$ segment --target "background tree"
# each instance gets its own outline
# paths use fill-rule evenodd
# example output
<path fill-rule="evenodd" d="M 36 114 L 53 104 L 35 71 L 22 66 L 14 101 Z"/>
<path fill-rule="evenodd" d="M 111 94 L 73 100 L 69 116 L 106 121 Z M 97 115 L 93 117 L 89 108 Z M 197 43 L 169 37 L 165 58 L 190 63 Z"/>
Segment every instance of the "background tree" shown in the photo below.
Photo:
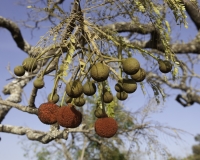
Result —
<path fill-rule="evenodd" d="M 185 9 L 198 29 L 198 5 L 196 1 L 163 1 L 159 2 L 155 1 L 139 1 L 79 1 L 74 1 L 69 12 L 65 10 L 60 6 L 65 3 L 69 5 L 69 2 L 61 1 L 36 1 L 31 4 L 21 4 L 26 6 L 32 10 L 28 19 L 35 22 L 33 28 L 38 28 L 47 20 L 56 26 L 52 28 L 40 39 L 36 46 L 32 46 L 24 40 L 18 27 L 14 22 L 6 18 L 0 17 L 0 26 L 9 30 L 18 47 L 27 53 L 29 56 L 37 59 L 37 65 L 34 71 L 28 70 L 22 77 L 16 76 L 12 73 L 14 80 L 4 87 L 3 93 L 9 95 L 6 100 L 1 100 L 0 121 L 2 122 L 12 107 L 28 113 L 37 115 L 38 110 L 34 103 L 38 88 L 34 87 L 30 96 L 29 103 L 27 107 L 18 104 L 21 100 L 22 88 L 35 77 L 39 78 L 47 75 L 53 71 L 55 79 L 52 89 L 52 94 L 57 93 L 58 83 L 59 80 L 66 84 L 66 79 L 75 78 L 77 76 L 83 80 L 86 77 L 91 78 L 87 71 L 90 70 L 90 66 L 94 65 L 96 61 L 104 63 L 111 71 L 109 78 L 116 82 L 128 77 L 122 69 L 122 59 L 134 56 L 135 52 L 145 58 L 149 66 L 155 66 L 155 68 L 146 66 L 146 81 L 151 87 L 158 102 L 160 94 L 163 98 L 166 96 L 160 85 L 164 84 L 173 89 L 178 89 L 183 92 L 177 96 L 177 101 L 184 106 L 191 106 L 194 102 L 199 103 L 199 91 L 192 82 L 199 78 L 198 74 L 194 70 L 195 63 L 198 63 L 198 49 L 199 39 L 198 34 L 193 40 L 188 43 L 184 44 L 180 42 L 173 42 L 170 37 L 171 27 L 174 21 L 170 24 L 169 22 L 173 16 L 177 24 L 187 26 Z M 30 140 L 35 140 L 46 143 L 58 138 L 64 139 L 68 139 L 68 133 L 75 132 L 88 132 L 84 124 L 75 129 L 70 129 L 58 130 L 58 125 L 52 125 L 50 133 L 32 130 L 27 128 L 7 125 L 0 125 L 0 131 L 10 133 L 22 135 L 26 134 Z M 173 65 L 172 75 L 168 77 L 162 75 L 159 71 L 159 67 L 160 59 L 165 59 Z M 97 83 L 99 93 L 97 94 L 98 98 L 96 100 L 101 102 L 101 95 L 105 88 L 112 91 L 112 86 L 107 81 L 104 83 Z M 142 120 L 140 124 L 142 130 L 152 126 Z M 108 114 L 112 116 L 113 109 L 109 105 L 105 107 Z M 135 133 L 145 135 L 135 129 L 134 125 L 129 129 Z M 145 83 L 140 82 L 139 85 L 144 88 Z M 24 25 L 30 27 L 25 20 Z M 193 56 L 188 54 L 193 52 Z M 44 17 L 39 20 L 38 17 Z M 185 53 L 186 58 L 182 56 Z M 148 34 L 148 37 L 143 36 Z M 105 105 L 102 105 L 103 110 Z"/>

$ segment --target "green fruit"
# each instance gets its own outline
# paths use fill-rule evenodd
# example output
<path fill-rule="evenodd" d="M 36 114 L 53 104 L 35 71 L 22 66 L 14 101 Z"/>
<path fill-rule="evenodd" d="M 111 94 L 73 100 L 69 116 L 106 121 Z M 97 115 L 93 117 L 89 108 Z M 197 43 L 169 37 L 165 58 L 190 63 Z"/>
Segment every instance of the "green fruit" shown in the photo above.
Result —
<path fill-rule="evenodd" d="M 40 78 L 36 78 L 33 83 L 34 87 L 38 89 L 40 89 L 44 87 L 44 82 L 43 78 L 39 77 Z"/>
<path fill-rule="evenodd" d="M 141 82 L 145 79 L 146 75 L 146 73 L 144 69 L 142 68 L 140 68 L 138 72 L 132 75 L 131 74 L 131 78 L 137 82 Z"/>
<path fill-rule="evenodd" d="M 68 95 L 65 100 L 66 103 L 71 103 L 73 98 L 69 97 Z"/>
<path fill-rule="evenodd" d="M 87 81 L 83 86 L 83 93 L 88 96 L 94 95 L 96 92 L 96 86 L 93 82 Z"/>
<path fill-rule="evenodd" d="M 107 91 L 104 93 L 103 94 L 103 100 L 105 103 L 109 103 L 113 101 L 113 96 L 111 92 Z"/>
<path fill-rule="evenodd" d="M 59 96 L 56 92 L 53 96 L 51 100 L 51 94 L 52 96 L 51 92 L 48 96 L 48 101 L 53 103 L 57 103 L 59 100 Z"/>
<path fill-rule="evenodd" d="M 68 83 L 67 83 L 66 87 L 66 91 L 67 95 L 73 98 L 78 98 L 83 92 L 83 87 L 80 80 L 74 80 L 76 81 L 71 81 Z"/>
<path fill-rule="evenodd" d="M 124 92 L 117 92 L 116 96 L 119 100 L 123 100 L 122 101 L 127 99 L 128 98 L 128 94 L 127 93 L 123 91 Z"/>
<path fill-rule="evenodd" d="M 14 74 L 17 76 L 23 76 L 25 74 L 25 70 L 24 70 L 23 66 L 16 66 L 14 69 Z"/>
<path fill-rule="evenodd" d="M 25 70 L 29 72 L 34 71 L 37 67 L 37 63 L 36 58 L 28 57 L 30 58 L 26 58 L 23 62 L 22 65 Z"/>
<path fill-rule="evenodd" d="M 110 71 L 108 66 L 107 66 L 102 63 L 98 63 L 94 64 L 91 68 L 90 73 L 91 76 L 95 81 L 100 82 L 104 81 L 108 78 L 109 74 L 109 70 Z"/>
<path fill-rule="evenodd" d="M 98 108 L 94 111 L 94 115 L 98 118 L 108 117 L 107 116 L 107 115 L 102 112 L 104 111 L 100 108 Z"/>
<path fill-rule="evenodd" d="M 169 73 L 172 69 L 172 65 L 169 61 L 165 60 L 164 61 L 159 59 L 158 62 L 159 66 L 159 70 L 163 73 Z"/>
<path fill-rule="evenodd" d="M 122 66 L 123 70 L 126 74 L 131 75 L 137 73 L 140 68 L 140 65 L 138 61 L 136 60 L 138 59 L 132 58 L 128 58 L 122 61 Z"/>
<path fill-rule="evenodd" d="M 132 79 L 123 79 L 123 90 L 127 93 L 132 93 L 136 91 L 137 87 L 137 83 Z"/>
<path fill-rule="evenodd" d="M 75 105 L 80 107 L 84 105 L 85 103 L 85 99 L 82 97 L 77 97 L 79 98 L 75 98 L 74 103 Z"/>
<path fill-rule="evenodd" d="M 117 83 L 115 86 L 115 90 L 118 92 L 122 92 L 123 91 L 123 87 L 122 83 Z"/>

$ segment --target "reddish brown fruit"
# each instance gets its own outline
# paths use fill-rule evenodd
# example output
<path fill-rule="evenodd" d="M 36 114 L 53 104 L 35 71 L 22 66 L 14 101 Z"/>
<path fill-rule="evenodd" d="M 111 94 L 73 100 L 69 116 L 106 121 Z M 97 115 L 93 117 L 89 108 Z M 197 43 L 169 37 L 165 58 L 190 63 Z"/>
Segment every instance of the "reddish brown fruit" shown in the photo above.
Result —
<path fill-rule="evenodd" d="M 57 112 L 59 107 L 53 103 L 47 102 L 49 103 L 45 103 L 41 104 L 39 108 L 38 109 L 38 117 L 42 123 L 47 124 L 53 124 L 57 122 Z"/>
<path fill-rule="evenodd" d="M 57 113 L 57 121 L 60 126 L 68 128 L 75 128 L 79 126 L 81 124 L 82 120 L 82 116 L 81 112 L 80 112 L 77 110 L 75 108 L 72 104 L 68 104 L 67 106 L 64 106 L 60 108 L 59 109 Z"/>
<path fill-rule="evenodd" d="M 95 125 L 95 132 L 101 137 L 108 138 L 113 137 L 116 133 L 118 129 L 118 126 L 116 120 L 110 117 L 103 117 L 105 118 L 100 118 L 96 120 Z"/>

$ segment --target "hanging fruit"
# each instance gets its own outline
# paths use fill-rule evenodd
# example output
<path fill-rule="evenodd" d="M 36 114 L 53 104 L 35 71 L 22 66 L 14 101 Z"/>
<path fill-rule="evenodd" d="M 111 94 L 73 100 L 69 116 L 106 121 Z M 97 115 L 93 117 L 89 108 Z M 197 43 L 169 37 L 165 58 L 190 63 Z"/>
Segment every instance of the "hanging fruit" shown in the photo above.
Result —
<path fill-rule="evenodd" d="M 145 79 L 146 75 L 146 71 L 142 68 L 140 68 L 138 72 L 132 75 L 131 74 L 131 78 L 137 82 L 141 82 Z"/>
<path fill-rule="evenodd" d="M 98 82 L 102 82 L 106 80 L 108 78 L 110 70 L 109 71 L 109 67 L 102 63 L 96 63 L 91 67 L 90 74 L 91 76 L 94 80 Z"/>
<path fill-rule="evenodd" d="M 44 103 L 39 106 L 38 111 L 38 117 L 42 123 L 47 124 L 53 124 L 57 122 L 57 112 L 59 107 L 56 104 L 49 102 L 45 103 Z"/>
<path fill-rule="evenodd" d="M 73 98 L 78 98 L 83 92 L 83 87 L 80 80 L 76 79 L 78 80 L 72 81 L 71 80 L 68 84 L 67 82 L 66 89 L 66 91 L 67 95 Z"/>
<path fill-rule="evenodd" d="M 126 58 L 128 59 L 123 59 L 122 62 L 122 68 L 125 73 L 129 75 L 131 75 L 137 73 L 140 68 L 140 65 L 138 61 L 136 60 L 138 59 L 132 58 Z"/>
<path fill-rule="evenodd" d="M 116 120 L 110 117 L 106 117 L 102 118 L 98 118 L 95 123 L 95 129 L 96 135 L 97 133 L 100 137 L 109 138 L 113 137 L 116 133 L 118 129 L 118 126 Z"/>
<path fill-rule="evenodd" d="M 25 74 L 25 70 L 24 70 L 23 66 L 16 66 L 14 69 L 14 74 L 17 76 L 23 76 Z"/>
<path fill-rule="evenodd" d="M 57 116 L 57 121 L 60 126 L 68 128 L 75 128 L 79 126 L 81 124 L 82 120 L 82 116 L 81 112 L 80 112 L 77 110 L 76 109 L 72 104 L 68 104 L 67 106 L 63 106 L 58 109 Z"/>

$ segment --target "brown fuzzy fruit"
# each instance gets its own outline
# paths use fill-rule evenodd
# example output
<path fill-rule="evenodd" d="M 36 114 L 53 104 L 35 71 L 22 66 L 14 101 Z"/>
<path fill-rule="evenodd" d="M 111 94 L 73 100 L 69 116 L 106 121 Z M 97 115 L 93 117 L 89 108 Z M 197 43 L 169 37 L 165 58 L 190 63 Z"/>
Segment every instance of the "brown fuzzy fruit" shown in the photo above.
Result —
<path fill-rule="evenodd" d="M 14 69 L 14 74 L 17 76 L 23 76 L 25 74 L 25 70 L 24 70 L 23 66 L 16 66 Z"/>
<path fill-rule="evenodd" d="M 60 126 L 68 128 L 75 128 L 79 126 L 81 124 L 82 120 L 82 116 L 81 112 L 80 112 L 77 110 L 75 108 L 72 104 L 67 104 L 69 105 L 61 107 L 58 109 L 57 116 L 57 121 Z"/>
<path fill-rule="evenodd" d="M 83 87 L 80 80 L 74 80 L 76 81 L 71 81 L 68 83 L 67 83 L 66 87 L 66 91 L 67 95 L 73 98 L 78 98 L 83 92 Z"/>
<path fill-rule="evenodd" d="M 107 91 L 103 93 L 103 100 L 105 103 L 109 103 L 113 101 L 113 96 L 111 92 Z"/>
<path fill-rule="evenodd" d="M 145 79 L 146 75 L 146 71 L 142 68 L 140 68 L 138 72 L 132 75 L 131 74 L 131 78 L 137 82 L 141 82 Z"/>
<path fill-rule="evenodd" d="M 75 98 L 74 103 L 76 106 L 82 107 L 85 103 L 85 99 L 82 97 L 77 97 L 79 98 Z"/>
<path fill-rule="evenodd" d="M 126 92 L 122 91 L 123 92 L 117 92 L 116 97 L 120 100 L 122 101 L 127 99 L 128 98 L 128 94 Z"/>
<path fill-rule="evenodd" d="M 36 58 L 28 57 L 30 58 L 26 58 L 23 62 L 22 65 L 23 67 L 26 71 L 30 72 L 34 71 L 37 67 L 37 63 Z"/>
<path fill-rule="evenodd" d="M 95 94 L 96 92 L 96 86 L 93 82 L 87 81 L 83 86 L 83 93 L 88 96 L 91 96 Z"/>
<path fill-rule="evenodd" d="M 117 83 L 115 86 L 115 90 L 118 92 L 122 92 L 123 91 L 123 87 L 122 83 Z"/>
<path fill-rule="evenodd" d="M 110 117 L 106 117 L 102 118 L 98 118 L 95 123 L 95 132 L 101 137 L 108 138 L 113 137 L 116 133 L 118 129 L 118 126 L 116 120 Z"/>
<path fill-rule="evenodd" d="M 165 60 L 164 61 L 159 59 L 158 62 L 159 66 L 159 70 L 163 73 L 169 73 L 172 69 L 172 65 L 169 61 Z"/>
<path fill-rule="evenodd" d="M 56 92 L 53 96 L 51 100 L 51 92 L 48 96 L 48 101 L 53 103 L 57 103 L 59 100 L 59 96 Z"/>
<path fill-rule="evenodd" d="M 101 108 L 97 108 L 94 112 L 94 114 L 97 118 L 101 118 L 106 117 L 108 116 L 104 113 L 103 114 L 103 110 Z"/>
<path fill-rule="evenodd" d="M 123 90 L 127 93 L 132 93 L 136 91 L 137 87 L 137 83 L 132 79 L 123 79 Z"/>
<path fill-rule="evenodd" d="M 122 61 L 122 66 L 123 70 L 126 74 L 131 75 L 137 73 L 140 68 L 140 65 L 138 61 L 136 60 L 138 59 L 132 58 L 128 58 Z"/>
<path fill-rule="evenodd" d="M 108 78 L 109 74 L 109 70 L 110 71 L 108 66 L 107 66 L 102 63 L 98 63 L 94 64 L 91 68 L 90 73 L 91 76 L 95 81 L 100 82 L 104 81 Z"/>
<path fill-rule="evenodd" d="M 39 106 L 38 111 L 38 117 L 42 123 L 47 124 L 53 124 L 57 122 L 57 112 L 59 108 L 56 104 L 49 102 L 45 103 L 44 103 Z"/>
<path fill-rule="evenodd" d="M 40 78 L 36 78 L 33 83 L 34 87 L 38 89 L 40 89 L 44 87 L 44 82 L 43 78 L 39 77 Z"/>

